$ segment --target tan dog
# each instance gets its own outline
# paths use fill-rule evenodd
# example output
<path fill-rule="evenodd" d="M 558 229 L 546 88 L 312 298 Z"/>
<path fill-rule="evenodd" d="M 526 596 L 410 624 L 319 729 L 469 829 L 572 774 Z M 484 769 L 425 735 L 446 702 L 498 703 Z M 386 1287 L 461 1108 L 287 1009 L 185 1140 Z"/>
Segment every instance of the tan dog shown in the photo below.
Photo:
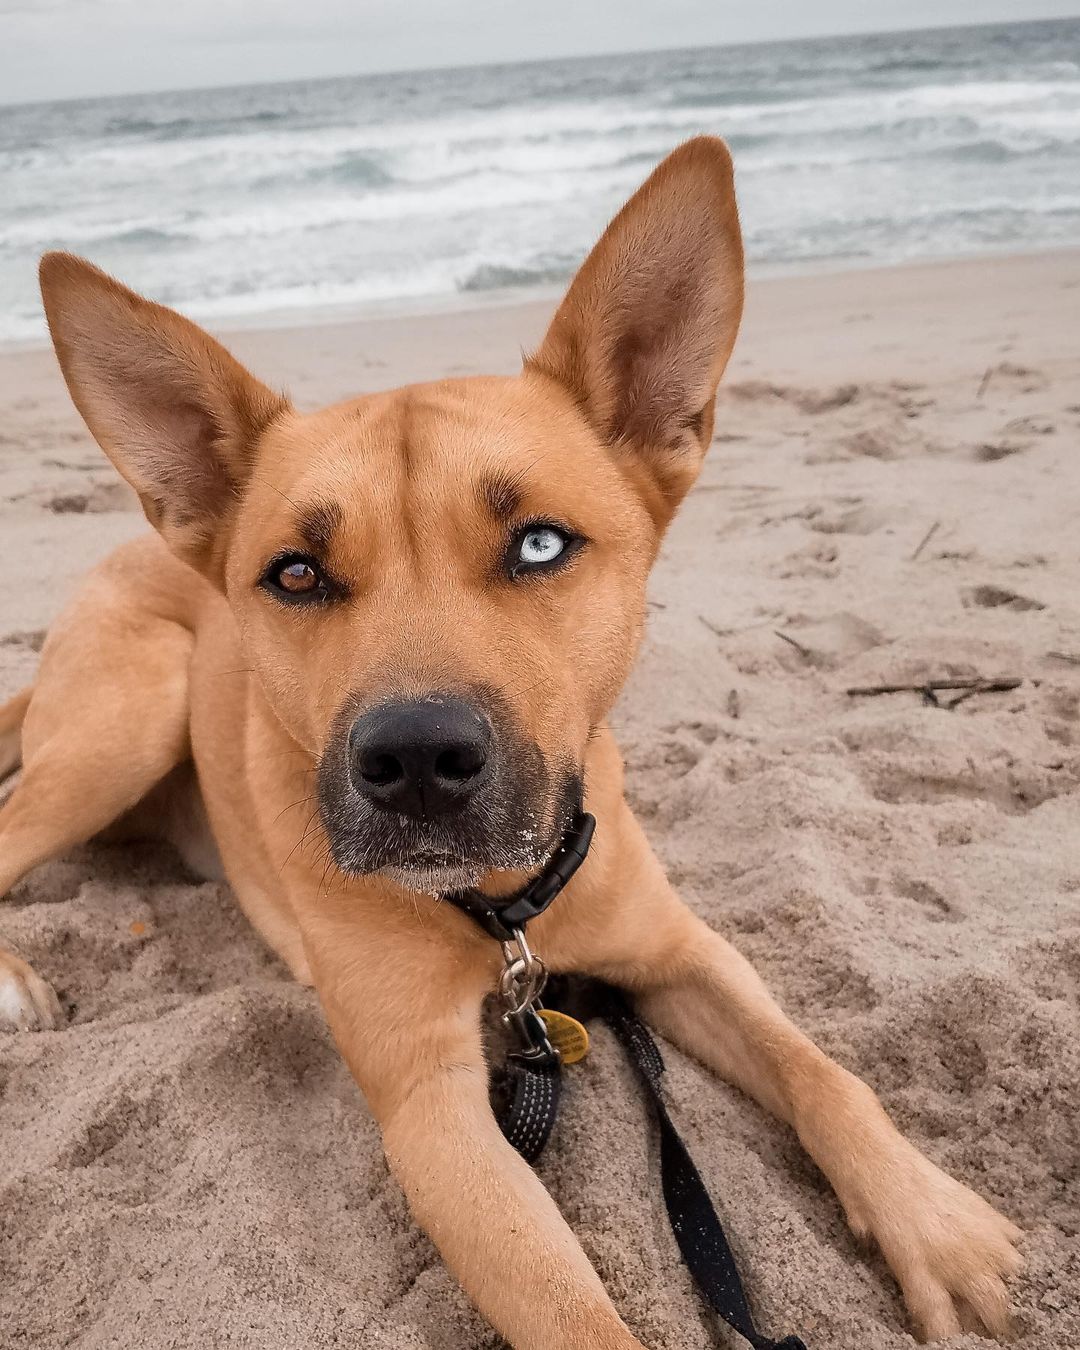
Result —
<path fill-rule="evenodd" d="M 565 894 L 529 931 L 553 970 L 589 972 L 629 989 L 652 1025 L 791 1125 L 836 1190 L 853 1230 L 878 1241 L 924 1337 L 948 1336 L 976 1320 L 997 1335 L 1009 1326 L 1004 1277 L 1016 1270 L 1016 1228 L 903 1140 L 868 1087 L 831 1061 L 787 1020 L 745 960 L 690 912 L 672 891 L 623 797 L 621 759 L 604 720 L 626 676 L 642 630 L 646 578 L 665 530 L 711 442 L 715 392 L 739 328 L 743 258 L 729 158 L 723 143 L 702 137 L 672 153 L 618 215 L 576 277 L 543 342 L 517 378 L 445 379 L 302 414 L 255 379 L 200 329 L 67 254 L 46 256 L 41 279 L 50 329 L 71 396 L 102 448 L 138 494 L 156 535 L 122 548 L 96 570 L 48 638 L 36 687 L 0 709 L 0 770 L 25 768 L 0 817 L 0 895 L 29 870 L 129 813 L 209 869 L 217 856 L 248 918 L 299 979 L 316 987 L 335 1038 L 381 1126 L 388 1161 L 423 1225 L 476 1305 L 518 1350 L 640 1348 L 537 1176 L 503 1139 L 489 1105 L 479 1010 L 501 967 L 498 945 L 437 894 L 469 884 L 505 895 L 547 859 L 583 786 L 598 823 L 594 851 Z M 22 1027 L 57 1025 L 60 1009 L 50 987 L 17 958 L 0 952 L 0 1019 Z M 287 826 L 310 803 L 307 830 Z"/>

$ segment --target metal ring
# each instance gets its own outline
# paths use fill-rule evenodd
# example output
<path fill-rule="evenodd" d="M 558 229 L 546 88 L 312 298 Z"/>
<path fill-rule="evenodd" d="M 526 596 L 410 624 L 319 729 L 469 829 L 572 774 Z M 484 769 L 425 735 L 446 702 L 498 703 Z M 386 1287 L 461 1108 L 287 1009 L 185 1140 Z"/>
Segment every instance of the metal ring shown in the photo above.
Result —
<path fill-rule="evenodd" d="M 499 989 L 500 996 L 506 1004 L 509 1012 L 514 1013 L 520 1012 L 532 1004 L 539 998 L 547 979 L 547 972 L 542 962 L 536 961 L 534 965 L 523 978 L 518 978 L 518 973 L 513 967 L 505 970 L 500 980 Z"/>
<path fill-rule="evenodd" d="M 519 928 L 513 930 L 512 938 L 501 943 L 505 964 L 500 976 L 498 990 L 507 1007 L 508 1016 L 517 1014 L 529 1007 L 537 1000 L 547 981 L 547 970 L 542 960 L 531 951 L 523 930 Z"/>

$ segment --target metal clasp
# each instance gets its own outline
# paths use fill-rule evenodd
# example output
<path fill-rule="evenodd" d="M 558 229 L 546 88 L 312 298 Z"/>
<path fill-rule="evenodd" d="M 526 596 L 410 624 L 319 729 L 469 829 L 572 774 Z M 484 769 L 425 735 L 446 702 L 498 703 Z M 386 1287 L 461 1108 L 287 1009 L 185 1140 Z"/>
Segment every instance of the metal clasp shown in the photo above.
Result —
<path fill-rule="evenodd" d="M 548 972 L 542 960 L 532 952 L 521 928 L 514 928 L 511 939 L 501 943 L 504 961 L 498 987 L 499 995 L 505 1006 L 502 1022 L 514 1032 L 521 1045 L 519 1057 L 535 1063 L 558 1063 L 558 1053 L 550 1043 L 544 1023 L 537 1013 L 540 996 L 547 982 Z"/>
<path fill-rule="evenodd" d="M 523 928 L 515 928 L 511 939 L 501 943 L 504 960 L 504 967 L 499 980 L 498 992 L 506 1007 L 504 1019 L 535 1006 L 547 982 L 548 973 L 543 961 L 530 950 Z"/>

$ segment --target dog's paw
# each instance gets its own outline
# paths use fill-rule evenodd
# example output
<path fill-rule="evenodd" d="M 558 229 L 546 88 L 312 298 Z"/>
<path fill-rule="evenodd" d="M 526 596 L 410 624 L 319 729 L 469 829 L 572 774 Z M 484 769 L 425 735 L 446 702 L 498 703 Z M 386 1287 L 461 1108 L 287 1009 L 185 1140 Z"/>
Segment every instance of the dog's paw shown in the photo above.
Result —
<path fill-rule="evenodd" d="M 55 1029 L 63 1023 L 63 1013 L 58 999 L 50 984 L 44 980 L 25 962 L 11 953 L 0 950 L 0 1031 Z"/>
<path fill-rule="evenodd" d="M 1017 1273 L 1022 1263 L 1014 1245 L 1022 1232 L 975 1193 L 940 1170 L 898 1135 L 890 1163 L 864 1204 L 847 1207 L 849 1222 L 858 1236 L 874 1237 L 896 1276 L 921 1340 L 934 1341 L 972 1330 L 1007 1339 L 1012 1329 L 1006 1280 Z"/>

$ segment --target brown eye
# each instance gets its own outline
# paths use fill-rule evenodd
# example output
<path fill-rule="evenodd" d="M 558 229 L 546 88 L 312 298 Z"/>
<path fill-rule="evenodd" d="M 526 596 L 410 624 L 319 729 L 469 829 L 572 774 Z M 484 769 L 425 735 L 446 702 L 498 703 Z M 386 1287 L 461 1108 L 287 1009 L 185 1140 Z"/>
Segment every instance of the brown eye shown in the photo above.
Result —
<path fill-rule="evenodd" d="M 281 567 L 276 578 L 277 584 L 284 590 L 292 594 L 302 594 L 312 592 L 318 585 L 318 574 L 309 563 L 297 561 Z"/>
<path fill-rule="evenodd" d="M 312 558 L 299 554 L 288 554 L 274 559 L 267 568 L 261 584 L 280 599 L 300 602 L 321 600 L 328 597 L 331 589 L 318 564 Z"/>

